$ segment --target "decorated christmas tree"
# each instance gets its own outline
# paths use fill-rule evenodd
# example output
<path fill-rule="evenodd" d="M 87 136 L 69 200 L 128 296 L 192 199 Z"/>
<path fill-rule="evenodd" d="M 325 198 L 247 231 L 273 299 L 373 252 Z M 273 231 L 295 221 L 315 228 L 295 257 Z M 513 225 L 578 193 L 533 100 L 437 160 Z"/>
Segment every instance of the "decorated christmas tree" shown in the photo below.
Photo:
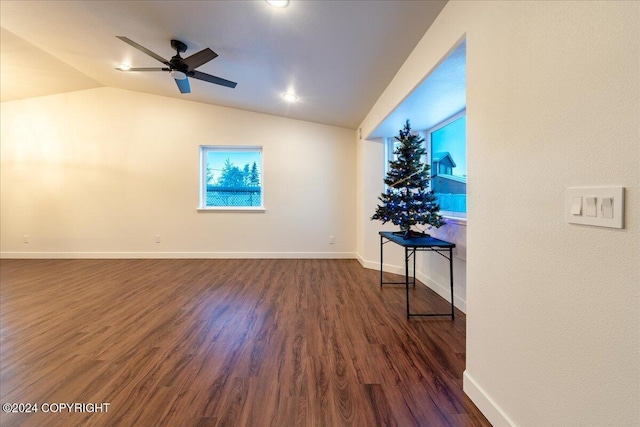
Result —
<path fill-rule="evenodd" d="M 402 234 L 406 238 L 423 234 L 414 232 L 411 227 L 415 225 L 426 225 L 438 228 L 446 223 L 439 213 L 440 208 L 433 191 L 429 190 L 430 172 L 430 165 L 423 162 L 421 157 L 427 154 L 423 144 L 424 139 L 411 131 L 408 119 L 404 127 L 395 138 L 400 143 L 394 152 L 396 159 L 389 162 L 389 170 L 384 181 L 388 189 L 378 197 L 382 204 L 378 206 L 371 220 L 379 220 L 385 223 L 389 221 L 399 226 Z"/>

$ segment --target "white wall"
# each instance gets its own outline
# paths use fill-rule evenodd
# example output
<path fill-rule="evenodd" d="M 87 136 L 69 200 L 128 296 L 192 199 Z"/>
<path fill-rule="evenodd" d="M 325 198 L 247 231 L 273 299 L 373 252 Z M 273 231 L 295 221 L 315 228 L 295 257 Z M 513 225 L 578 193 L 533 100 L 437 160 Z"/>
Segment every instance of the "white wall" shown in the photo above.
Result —
<path fill-rule="evenodd" d="M 98 89 L 1 103 L 1 251 L 3 257 L 355 257 L 355 147 L 353 130 L 110 88 Z M 263 145 L 265 213 L 199 213 L 199 144 Z M 335 236 L 335 244 L 329 245 L 329 235 Z M 162 243 L 155 243 L 156 234 L 161 235 Z M 29 244 L 23 243 L 23 235 L 29 235 Z"/>
<path fill-rule="evenodd" d="M 640 2 L 497 2 L 455 1 L 448 4 L 361 124 L 363 136 L 368 134 L 410 93 L 459 39 L 467 35 L 468 198 L 467 257 L 467 365 L 463 389 L 495 425 L 542 426 L 640 426 L 640 236 L 638 214 L 640 210 Z M 567 186 L 623 185 L 627 190 L 626 227 L 621 230 L 571 225 L 564 221 L 564 197 Z M 364 240 L 358 243 L 359 257 L 369 259 L 378 246 L 378 237 L 366 222 L 374 194 L 364 193 L 358 225 Z M 358 191 L 364 191 L 371 168 L 381 168 L 376 144 L 360 140 L 358 148 L 360 178 Z"/>

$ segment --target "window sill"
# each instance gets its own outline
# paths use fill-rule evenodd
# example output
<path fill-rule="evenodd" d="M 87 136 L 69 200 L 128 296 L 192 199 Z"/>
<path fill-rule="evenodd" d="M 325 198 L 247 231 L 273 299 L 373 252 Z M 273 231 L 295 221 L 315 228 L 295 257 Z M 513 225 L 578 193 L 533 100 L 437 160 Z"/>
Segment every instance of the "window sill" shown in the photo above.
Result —
<path fill-rule="evenodd" d="M 198 208 L 196 211 L 200 213 L 205 212 L 233 212 L 256 213 L 263 213 L 267 210 L 263 207 L 209 207 L 205 208 Z"/>
<path fill-rule="evenodd" d="M 444 219 L 446 220 L 447 224 L 454 224 L 462 226 L 467 226 L 467 218 L 458 217 L 454 217 L 445 215 L 443 215 Z"/>

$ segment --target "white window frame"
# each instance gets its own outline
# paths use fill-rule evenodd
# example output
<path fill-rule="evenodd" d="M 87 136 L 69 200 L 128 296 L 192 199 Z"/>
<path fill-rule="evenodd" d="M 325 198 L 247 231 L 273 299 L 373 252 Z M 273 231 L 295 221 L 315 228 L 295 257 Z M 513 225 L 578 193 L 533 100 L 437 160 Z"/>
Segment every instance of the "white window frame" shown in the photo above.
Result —
<path fill-rule="evenodd" d="M 394 151 L 395 143 L 399 143 L 399 141 L 397 141 L 395 137 L 387 137 L 389 138 L 385 138 L 386 145 L 384 164 L 384 168 L 385 174 L 388 172 L 389 168 L 389 162 L 394 159 Z"/>
<path fill-rule="evenodd" d="M 385 178 L 389 170 L 389 162 L 394 160 L 394 153 L 396 144 L 400 144 L 400 141 L 397 140 L 395 136 L 391 137 L 384 138 L 384 144 L 385 148 L 384 153 L 384 170 Z M 424 163 L 430 164 L 430 154 L 427 149 L 427 155 L 422 159 Z M 421 137 L 426 140 L 425 133 L 424 131 L 418 131 L 412 130 L 412 133 L 417 133 Z M 388 188 L 385 182 L 383 191 L 384 193 Z"/>
<path fill-rule="evenodd" d="M 265 187 L 264 170 L 264 151 L 262 146 L 232 146 L 210 145 L 201 145 L 199 151 L 200 157 L 199 180 L 199 203 L 198 212 L 254 212 L 258 213 L 265 212 L 264 201 L 265 196 L 264 191 Z M 221 152 L 260 152 L 260 190 L 261 202 L 260 206 L 206 206 L 207 179 L 206 175 L 207 165 L 207 153 L 216 151 Z"/>

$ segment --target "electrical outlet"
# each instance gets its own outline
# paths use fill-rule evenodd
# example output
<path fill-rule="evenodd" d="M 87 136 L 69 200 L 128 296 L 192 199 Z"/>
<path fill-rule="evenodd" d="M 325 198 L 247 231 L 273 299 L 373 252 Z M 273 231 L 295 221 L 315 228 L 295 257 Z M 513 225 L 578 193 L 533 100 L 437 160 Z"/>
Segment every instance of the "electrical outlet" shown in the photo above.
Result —
<path fill-rule="evenodd" d="M 335 244 L 335 236 L 329 236 L 329 243 L 331 244 Z"/>
<path fill-rule="evenodd" d="M 161 235 L 156 235 L 155 238 L 155 242 L 157 243 L 161 243 Z"/>
<path fill-rule="evenodd" d="M 25 243 L 25 244 L 29 243 L 29 235 L 24 235 L 23 238 L 23 243 Z"/>

